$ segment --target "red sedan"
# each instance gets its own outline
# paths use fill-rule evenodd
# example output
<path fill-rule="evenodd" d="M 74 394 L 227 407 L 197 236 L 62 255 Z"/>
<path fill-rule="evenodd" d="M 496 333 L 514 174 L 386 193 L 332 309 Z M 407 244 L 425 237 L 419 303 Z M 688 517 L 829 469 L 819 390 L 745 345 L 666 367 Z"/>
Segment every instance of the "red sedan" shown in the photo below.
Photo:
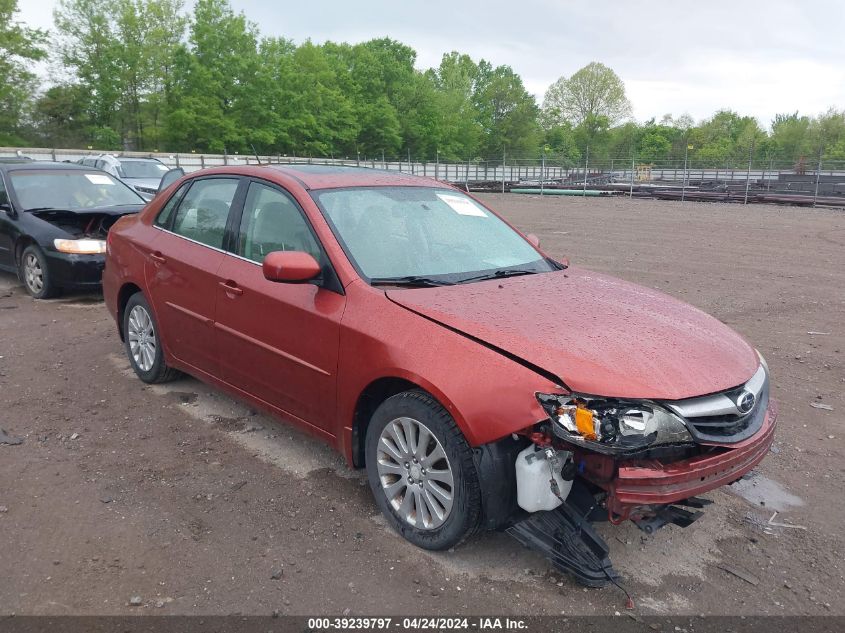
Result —
<path fill-rule="evenodd" d="M 615 522 L 631 518 L 648 531 L 670 520 L 682 524 L 696 517 L 679 506 L 700 507 L 696 495 L 740 478 L 761 460 L 772 442 L 776 415 L 764 360 L 744 339 L 711 316 L 656 291 L 555 261 L 492 211 L 464 192 L 429 179 L 355 168 L 275 166 L 214 168 L 186 176 L 164 191 L 138 215 L 122 219 L 109 231 L 103 289 L 135 373 L 145 382 L 162 382 L 183 371 L 258 406 L 336 446 L 354 466 L 366 468 L 376 502 L 391 524 L 412 543 L 432 550 L 454 546 L 480 527 L 518 526 L 523 519 L 568 511 L 576 524 L 602 516 Z M 532 535 L 518 527 L 513 535 L 532 546 L 547 537 L 537 524 Z"/>

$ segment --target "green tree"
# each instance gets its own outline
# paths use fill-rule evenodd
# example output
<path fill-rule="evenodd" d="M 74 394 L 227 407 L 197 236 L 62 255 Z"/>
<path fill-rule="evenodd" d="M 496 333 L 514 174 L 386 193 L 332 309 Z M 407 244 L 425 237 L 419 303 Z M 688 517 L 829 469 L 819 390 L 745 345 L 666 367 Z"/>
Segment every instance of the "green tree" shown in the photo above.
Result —
<path fill-rule="evenodd" d="M 294 91 L 298 93 L 302 101 L 298 111 L 302 113 L 301 125 L 290 128 L 293 151 L 302 154 L 329 156 L 349 152 L 358 137 L 360 126 L 354 103 L 340 86 L 340 79 L 323 47 L 307 42 L 297 48 L 293 56 L 295 67 Z"/>
<path fill-rule="evenodd" d="M 122 93 L 119 43 L 111 16 L 114 4 L 109 0 L 60 0 L 54 12 L 54 21 L 61 38 L 59 48 L 61 58 L 66 67 L 74 71 L 77 79 L 90 96 L 88 112 L 91 121 L 90 142 L 101 149 L 115 149 L 119 148 L 121 122 L 119 112 Z"/>
<path fill-rule="evenodd" d="M 841 111 L 831 108 L 826 112 L 815 117 L 808 128 L 808 144 L 814 157 L 818 156 L 819 148 L 821 148 L 823 159 L 832 160 L 840 160 L 842 146 L 845 142 L 845 110 Z"/>
<path fill-rule="evenodd" d="M 143 33 L 144 47 L 143 51 L 144 93 L 141 105 L 147 133 L 142 140 L 143 147 L 159 150 L 162 141 L 163 121 L 174 80 L 173 71 L 174 58 L 181 45 L 188 19 L 182 15 L 183 0 L 146 0 L 137 2 L 142 24 L 146 25 Z"/>
<path fill-rule="evenodd" d="M 444 55 L 438 68 L 429 70 L 426 75 L 434 88 L 434 102 L 433 107 L 436 111 L 436 123 L 431 126 L 430 133 L 434 140 L 433 150 L 437 151 L 444 160 L 461 160 L 478 155 L 483 130 L 474 99 L 479 72 L 478 66 L 468 55 L 452 52 Z M 434 158 L 434 153 L 429 149 L 428 158 Z"/>
<path fill-rule="evenodd" d="M 626 96 L 623 82 L 613 70 L 599 62 L 591 62 L 568 78 L 562 77 L 550 86 L 545 95 L 543 106 L 543 120 L 548 126 L 567 121 L 576 126 L 593 121 L 592 125 L 602 117 L 612 126 L 631 116 L 631 106 Z"/>
<path fill-rule="evenodd" d="M 513 155 L 523 156 L 527 154 L 538 155 L 541 135 L 537 121 L 539 111 L 533 96 L 526 91 L 520 77 L 508 66 L 499 66 L 495 68 L 488 62 L 482 60 L 478 65 L 478 71 L 473 98 L 477 110 L 482 132 L 480 147 L 480 154 L 487 158 L 498 157 L 504 150 Z"/>
<path fill-rule="evenodd" d="M 89 93 L 79 84 L 67 84 L 50 87 L 34 102 L 33 116 L 36 132 L 35 137 L 45 145 L 53 147 L 69 148 L 84 147 L 90 142 L 90 121 L 88 109 Z"/>
<path fill-rule="evenodd" d="M 47 35 L 42 31 L 25 27 L 14 18 L 19 9 L 17 0 L 0 0 L 0 144 L 17 144 L 22 142 L 20 135 L 22 121 L 21 116 L 29 96 L 35 88 L 35 77 L 29 68 L 32 62 L 43 59 L 46 54 L 44 47 Z"/>
<path fill-rule="evenodd" d="M 218 152 L 240 152 L 249 150 L 249 130 L 241 128 L 239 119 L 246 104 L 255 98 L 255 79 L 259 66 L 257 26 L 246 19 L 243 13 L 235 14 L 227 0 L 198 0 L 189 31 L 189 46 L 178 51 L 174 63 L 176 76 L 172 89 L 171 108 L 167 117 L 165 134 L 172 146 Z"/>
<path fill-rule="evenodd" d="M 807 116 L 801 116 L 796 112 L 792 114 L 778 114 L 772 122 L 771 147 L 773 157 L 780 160 L 798 161 L 801 157 L 813 153 L 809 146 L 810 141 L 808 133 L 811 121 Z"/>

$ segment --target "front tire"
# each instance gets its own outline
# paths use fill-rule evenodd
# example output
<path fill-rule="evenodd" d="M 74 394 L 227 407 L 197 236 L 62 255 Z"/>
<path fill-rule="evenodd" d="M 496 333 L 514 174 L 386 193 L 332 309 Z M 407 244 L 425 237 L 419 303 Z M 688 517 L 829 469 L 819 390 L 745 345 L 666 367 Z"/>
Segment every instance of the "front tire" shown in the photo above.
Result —
<path fill-rule="evenodd" d="M 36 299 L 48 299 L 60 295 L 60 290 L 52 280 L 52 276 L 47 265 L 47 259 L 42 250 L 34 243 L 25 248 L 21 256 L 19 267 L 19 276 L 29 294 Z"/>
<path fill-rule="evenodd" d="M 375 411 L 367 429 L 365 444 L 365 455 L 368 478 L 376 503 L 392 527 L 414 545 L 431 550 L 441 550 L 456 546 L 475 532 L 480 522 L 481 510 L 481 493 L 471 449 L 449 413 L 429 394 L 419 391 L 408 391 L 390 397 Z"/>
<path fill-rule="evenodd" d="M 132 367 L 136 374 L 143 382 L 151 384 L 167 382 L 177 377 L 180 373 L 166 364 L 160 340 L 158 327 L 154 319 L 152 311 L 142 292 L 138 292 L 130 297 L 124 309 L 123 318 L 123 329 L 126 352 Z"/>

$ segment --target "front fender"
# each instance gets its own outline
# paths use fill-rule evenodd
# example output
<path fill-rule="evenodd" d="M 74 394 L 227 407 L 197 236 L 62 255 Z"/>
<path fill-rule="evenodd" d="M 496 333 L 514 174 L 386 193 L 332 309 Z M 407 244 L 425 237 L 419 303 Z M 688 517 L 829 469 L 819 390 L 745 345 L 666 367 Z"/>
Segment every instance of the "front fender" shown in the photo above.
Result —
<path fill-rule="evenodd" d="M 338 387 L 338 429 L 343 438 L 341 443 L 345 453 L 350 457 L 351 435 L 355 409 L 359 396 L 369 384 L 380 378 L 402 378 L 429 392 L 448 410 L 470 445 L 475 447 L 495 441 L 548 417 L 534 397 L 536 391 L 560 392 L 561 388 L 528 368 L 481 344 L 424 318 L 388 300 L 383 293 L 362 283 L 352 283 L 347 288 L 347 308 L 343 317 L 340 345 Z"/>

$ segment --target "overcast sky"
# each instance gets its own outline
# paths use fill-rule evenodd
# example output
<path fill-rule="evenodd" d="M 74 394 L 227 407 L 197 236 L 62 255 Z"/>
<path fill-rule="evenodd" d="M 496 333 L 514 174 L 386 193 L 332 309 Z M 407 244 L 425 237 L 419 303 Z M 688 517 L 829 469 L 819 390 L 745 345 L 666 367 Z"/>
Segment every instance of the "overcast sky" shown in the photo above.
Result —
<path fill-rule="evenodd" d="M 232 0 L 233 6 L 259 25 L 262 34 L 320 43 L 327 40 L 354 42 L 385 36 L 402 41 L 417 50 L 417 68 L 436 66 L 444 52 L 457 50 L 495 63 L 511 65 L 541 102 L 547 86 L 561 76 L 567 76 L 593 60 L 612 67 L 623 80 L 636 117 L 640 121 L 670 113 L 677 116 L 687 112 L 699 121 L 723 107 L 756 117 L 767 127 L 775 114 L 798 111 L 813 115 L 832 107 L 845 108 L 845 48 L 843 44 L 844 0 L 734 0 L 730 1 L 638 0 L 599 1 L 537 0 L 487 1 L 319 0 L 284 2 L 265 0 Z M 19 0 L 22 19 L 34 27 L 51 28 L 54 0 Z"/>

